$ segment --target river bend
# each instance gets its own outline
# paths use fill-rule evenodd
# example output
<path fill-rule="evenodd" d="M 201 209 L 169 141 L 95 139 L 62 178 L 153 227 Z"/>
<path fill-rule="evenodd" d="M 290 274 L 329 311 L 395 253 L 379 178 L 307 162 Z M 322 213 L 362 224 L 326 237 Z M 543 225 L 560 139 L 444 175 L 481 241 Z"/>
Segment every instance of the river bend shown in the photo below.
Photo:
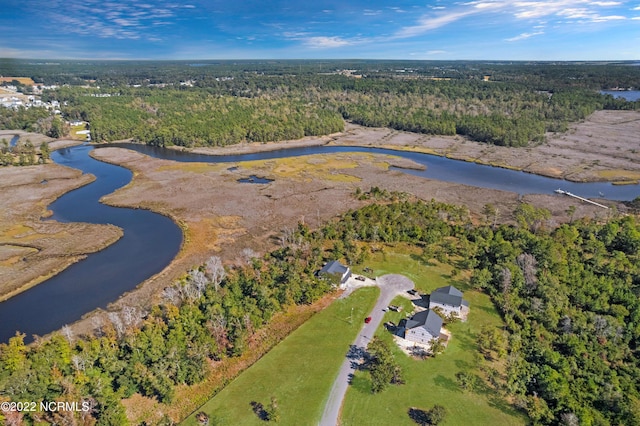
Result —
<path fill-rule="evenodd" d="M 0 304 L 0 341 L 7 341 L 18 329 L 30 338 L 32 334 L 45 334 L 77 320 L 84 314 L 97 308 L 105 306 L 167 266 L 176 255 L 182 242 L 182 234 L 178 226 L 167 217 L 145 210 L 112 207 L 99 203 L 100 198 L 127 184 L 131 179 L 131 172 L 124 168 L 95 160 L 88 155 L 93 146 L 83 145 L 53 152 L 52 157 L 56 163 L 79 169 L 96 176 L 96 181 L 66 194 L 50 205 L 55 220 L 66 222 L 110 223 L 123 228 L 124 236 L 114 244 L 71 266 L 52 278 Z M 322 146 L 295 148 L 249 154 L 216 156 L 203 155 L 136 144 L 109 144 L 138 151 L 153 157 L 182 162 L 236 162 L 344 152 L 360 152 L 400 156 L 414 161 L 425 166 L 425 170 L 398 169 L 406 173 L 426 178 L 525 194 L 539 193 L 548 194 L 559 188 L 584 197 L 617 200 L 630 200 L 640 196 L 640 187 L 636 185 L 613 185 L 609 183 L 578 183 L 420 153 L 366 147 Z"/>
<path fill-rule="evenodd" d="M 85 145 L 54 151 L 51 156 L 56 163 L 78 169 L 96 176 L 96 181 L 65 194 L 49 206 L 53 213 L 52 219 L 62 222 L 84 222 L 116 225 L 123 229 L 123 237 L 112 245 L 72 265 L 48 280 L 0 304 L 0 342 L 6 342 L 18 330 L 26 334 L 29 342 L 33 334 L 43 335 L 79 319 L 86 313 L 98 308 L 103 308 L 150 277 L 164 269 L 178 253 L 182 240 L 182 233 L 179 227 L 167 217 L 147 210 L 111 207 L 100 203 L 99 199 L 125 185 L 131 180 L 132 174 L 128 169 L 95 160 L 89 156 L 92 146 Z"/>

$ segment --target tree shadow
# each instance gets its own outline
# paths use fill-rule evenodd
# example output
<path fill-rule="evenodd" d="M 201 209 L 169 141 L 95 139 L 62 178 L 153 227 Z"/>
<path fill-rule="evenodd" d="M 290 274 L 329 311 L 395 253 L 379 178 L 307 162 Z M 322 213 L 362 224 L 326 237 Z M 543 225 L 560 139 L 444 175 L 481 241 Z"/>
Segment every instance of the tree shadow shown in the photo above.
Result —
<path fill-rule="evenodd" d="M 488 395 L 487 399 L 489 406 L 495 408 L 505 414 L 511 416 L 518 417 L 522 417 L 525 413 L 517 408 L 510 404 L 505 400 L 497 394 L 494 392 Z"/>
<path fill-rule="evenodd" d="M 349 351 L 346 356 L 350 361 L 351 367 L 355 370 L 365 370 L 370 360 L 371 356 L 364 347 L 354 345 L 350 345 Z"/>
<path fill-rule="evenodd" d="M 370 380 L 369 380 L 361 374 L 356 374 L 351 378 L 351 382 L 350 384 L 351 388 L 362 394 L 371 395 L 372 391 L 372 385 Z"/>
<path fill-rule="evenodd" d="M 469 337 L 465 336 L 460 333 L 457 334 L 459 335 L 455 337 L 455 338 L 458 343 L 459 348 L 466 351 L 476 351 L 477 349 L 477 344 L 475 340 Z"/>
<path fill-rule="evenodd" d="M 457 383 L 452 379 L 446 377 L 440 374 L 434 378 L 434 383 L 436 386 L 444 388 L 451 391 L 459 392 L 461 391 Z"/>
<path fill-rule="evenodd" d="M 423 255 L 413 253 L 409 255 L 411 259 L 424 266 L 435 266 L 435 264 L 425 259 Z"/>
<path fill-rule="evenodd" d="M 422 426 L 425 426 L 429 424 L 429 420 L 427 412 L 423 410 L 415 408 L 409 408 L 408 413 L 409 417 L 416 423 Z"/>
<path fill-rule="evenodd" d="M 495 308 L 494 308 L 492 304 L 491 306 L 476 306 L 472 307 L 475 309 L 479 309 L 489 314 L 493 315 L 497 312 Z"/>
<path fill-rule="evenodd" d="M 251 401 L 250 404 L 252 408 L 253 411 L 259 419 L 264 421 L 268 421 L 268 414 L 264 407 L 265 406 L 261 403 L 256 401 Z"/>
<path fill-rule="evenodd" d="M 464 292 L 469 291 L 473 289 L 467 281 L 454 276 L 452 272 L 451 274 L 440 274 L 440 276 L 443 280 L 448 281 L 448 283 L 464 293 Z"/>
<path fill-rule="evenodd" d="M 455 360 L 455 362 L 454 362 L 457 368 L 461 370 L 467 370 L 471 369 L 471 364 L 466 361 L 462 360 Z"/>

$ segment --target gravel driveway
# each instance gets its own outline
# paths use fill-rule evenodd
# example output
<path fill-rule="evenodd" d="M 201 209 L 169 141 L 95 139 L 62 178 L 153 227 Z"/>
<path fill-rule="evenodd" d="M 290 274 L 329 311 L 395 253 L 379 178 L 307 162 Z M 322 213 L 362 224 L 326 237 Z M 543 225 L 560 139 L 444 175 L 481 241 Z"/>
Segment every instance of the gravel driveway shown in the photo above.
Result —
<path fill-rule="evenodd" d="M 377 303 L 370 314 L 371 320 L 368 324 L 364 324 L 354 342 L 346 355 L 342 365 L 333 385 L 320 422 L 320 426 L 339 426 L 340 409 L 349 384 L 350 375 L 354 374 L 356 367 L 362 360 L 362 355 L 366 352 L 366 347 L 383 319 L 384 313 L 383 309 L 387 307 L 395 296 L 414 288 L 414 283 L 405 276 L 397 274 L 391 274 L 376 278 L 376 284 L 381 290 Z"/>

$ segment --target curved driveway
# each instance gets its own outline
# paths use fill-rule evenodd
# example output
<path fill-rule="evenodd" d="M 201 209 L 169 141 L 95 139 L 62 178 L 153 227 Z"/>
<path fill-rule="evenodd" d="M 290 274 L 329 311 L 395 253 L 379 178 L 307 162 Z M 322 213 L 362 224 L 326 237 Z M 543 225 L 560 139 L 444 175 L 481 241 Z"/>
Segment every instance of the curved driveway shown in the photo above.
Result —
<path fill-rule="evenodd" d="M 406 292 L 414 287 L 414 283 L 405 276 L 396 274 L 389 274 L 376 279 L 376 284 L 381 290 L 380 295 L 376 304 L 369 316 L 372 318 L 370 323 L 364 325 L 356 338 L 344 360 L 337 377 L 333 385 L 320 422 L 320 426 L 337 426 L 339 422 L 340 409 L 349 384 L 349 379 L 350 375 L 354 374 L 356 368 L 362 360 L 362 355 L 365 351 L 368 344 L 382 320 L 384 315 L 383 309 L 386 308 L 395 296 Z"/>

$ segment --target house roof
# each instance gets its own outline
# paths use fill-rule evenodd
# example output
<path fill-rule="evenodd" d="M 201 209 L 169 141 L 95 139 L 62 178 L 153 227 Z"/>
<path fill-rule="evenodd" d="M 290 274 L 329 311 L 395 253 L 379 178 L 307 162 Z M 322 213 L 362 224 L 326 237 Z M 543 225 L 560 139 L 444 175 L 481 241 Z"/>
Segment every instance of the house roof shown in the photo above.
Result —
<path fill-rule="evenodd" d="M 428 310 L 422 311 L 417 313 L 407 320 L 405 326 L 407 330 L 419 327 L 423 327 L 433 336 L 439 336 L 442 327 L 443 321 L 441 317 L 436 313 L 432 310 Z"/>
<path fill-rule="evenodd" d="M 320 271 L 320 274 L 338 274 L 341 276 L 345 274 L 348 270 L 348 268 L 337 261 L 334 260 L 327 263 L 326 263 Z"/>
<path fill-rule="evenodd" d="M 463 305 L 468 307 L 468 303 L 462 299 L 463 293 L 453 286 L 445 286 L 447 287 L 442 287 L 435 290 L 431 293 L 429 301 L 430 302 L 453 306 L 457 307 Z"/>

